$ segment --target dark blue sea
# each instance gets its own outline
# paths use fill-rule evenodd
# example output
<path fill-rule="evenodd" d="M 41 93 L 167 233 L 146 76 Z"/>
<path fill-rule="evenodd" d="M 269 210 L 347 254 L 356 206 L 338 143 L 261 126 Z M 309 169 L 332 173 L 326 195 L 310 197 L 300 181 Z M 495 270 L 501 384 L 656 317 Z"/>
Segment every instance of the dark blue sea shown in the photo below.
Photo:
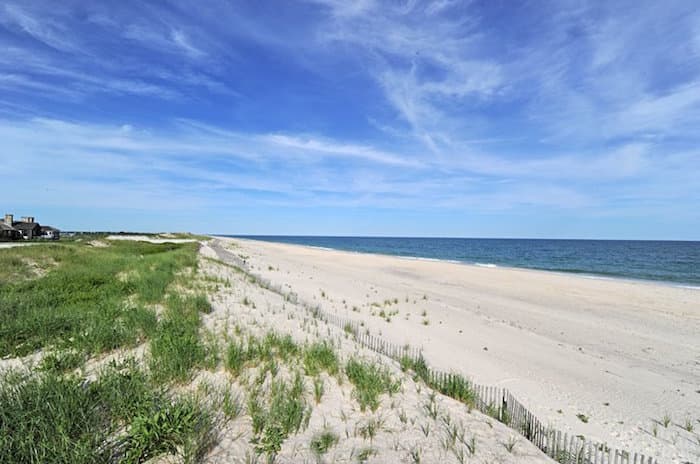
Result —
<path fill-rule="evenodd" d="M 658 281 L 700 288 L 700 241 L 569 240 L 531 239 L 432 238 L 345 237 L 289 236 L 237 236 L 244 238 L 358 252 L 452 261 L 490 267 L 499 266 L 527 268 L 602 277 Z"/>

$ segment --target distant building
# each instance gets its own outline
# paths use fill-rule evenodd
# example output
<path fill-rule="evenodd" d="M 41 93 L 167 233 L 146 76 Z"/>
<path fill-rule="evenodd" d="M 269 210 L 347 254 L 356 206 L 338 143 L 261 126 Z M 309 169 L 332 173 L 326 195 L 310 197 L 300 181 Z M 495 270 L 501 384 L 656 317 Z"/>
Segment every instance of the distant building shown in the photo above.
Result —
<path fill-rule="evenodd" d="M 7 225 L 4 221 L 0 223 L 0 241 L 4 241 L 17 240 L 21 238 L 21 233 L 10 225 Z"/>
<path fill-rule="evenodd" d="M 50 226 L 41 226 L 41 237 L 45 239 L 52 240 L 58 240 L 60 237 L 60 231 L 57 229 Z"/>
<path fill-rule="evenodd" d="M 5 214 L 4 219 L 0 226 L 0 240 L 14 240 L 23 239 L 28 240 L 40 238 L 55 240 L 60 239 L 60 230 L 49 226 L 42 226 L 36 221 L 34 217 L 22 217 L 20 221 L 14 221 L 14 216 L 11 214 Z"/>

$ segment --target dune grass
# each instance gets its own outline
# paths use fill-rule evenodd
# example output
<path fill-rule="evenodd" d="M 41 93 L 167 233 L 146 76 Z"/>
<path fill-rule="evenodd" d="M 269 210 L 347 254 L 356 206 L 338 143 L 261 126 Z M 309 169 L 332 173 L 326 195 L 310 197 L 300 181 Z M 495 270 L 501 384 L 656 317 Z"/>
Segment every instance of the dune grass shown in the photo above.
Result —
<path fill-rule="evenodd" d="M 260 365 L 272 362 L 278 359 L 286 363 L 292 360 L 301 362 L 304 368 L 305 375 L 316 376 L 322 371 L 326 371 L 331 375 L 337 375 L 340 370 L 340 363 L 336 353 L 332 346 L 326 342 L 318 342 L 306 345 L 300 345 L 295 342 L 290 335 L 280 335 L 274 332 L 269 332 L 262 338 L 250 336 L 245 340 L 232 340 L 228 347 L 226 355 L 226 366 L 234 377 L 239 375 L 244 367 L 248 365 Z"/>
<path fill-rule="evenodd" d="M 52 463 L 141 462 L 165 452 L 180 454 L 185 462 L 194 462 L 210 446 L 213 427 L 213 413 L 193 398 L 173 398 L 131 360 L 121 364 L 112 364 L 101 372 L 96 380 L 89 382 L 76 375 L 63 375 L 55 370 L 37 374 L 23 374 L 5 371 L 0 379 L 0 462 Z"/>
<path fill-rule="evenodd" d="M 304 351 L 303 362 L 304 369 L 307 375 L 316 376 L 322 371 L 326 371 L 331 375 L 336 375 L 339 371 L 339 361 L 336 353 L 332 346 L 326 342 L 317 342 L 306 347 Z"/>
<path fill-rule="evenodd" d="M 397 393 L 400 388 L 400 382 L 393 379 L 387 370 L 369 362 L 355 358 L 352 358 L 347 362 L 345 371 L 350 381 L 355 387 L 354 394 L 360 405 L 361 410 L 365 411 L 368 406 L 373 412 L 379 407 L 379 396 L 385 393 L 390 394 Z"/>
<path fill-rule="evenodd" d="M 302 348 L 294 342 L 290 335 L 281 336 L 274 332 L 270 332 L 260 339 L 253 336 L 249 336 L 246 341 L 240 340 L 233 340 L 229 345 L 226 355 L 226 366 L 234 377 L 238 376 L 244 367 L 248 364 L 257 364 L 270 363 L 278 358 L 286 362 L 300 355 Z"/>
<path fill-rule="evenodd" d="M 133 346 L 152 335 L 157 326 L 155 313 L 148 305 L 161 302 L 169 285 L 183 268 L 195 268 L 198 244 L 156 244 L 123 241 L 111 243 L 108 247 L 93 247 L 83 242 L 59 244 L 42 244 L 5 250 L 0 253 L 0 269 L 4 269 L 0 277 L 0 356 L 22 356 L 42 348 L 73 349 L 82 353 L 95 354 L 123 346 Z M 35 278 L 17 278 L 16 273 L 28 273 L 28 263 L 45 267 L 45 274 Z"/>
<path fill-rule="evenodd" d="M 296 372 L 292 380 L 286 381 L 277 378 L 272 381 L 269 393 L 265 395 L 260 391 L 249 394 L 248 411 L 252 420 L 254 438 L 250 440 L 255 444 L 256 451 L 267 454 L 268 462 L 273 462 L 276 455 L 281 449 L 282 443 L 291 433 L 295 433 L 307 426 L 311 412 L 311 407 L 307 405 L 304 393 L 304 382 L 300 373 Z"/>
<path fill-rule="evenodd" d="M 322 455 L 328 452 L 328 450 L 339 442 L 339 437 L 334 433 L 330 430 L 325 430 L 320 433 L 315 435 L 312 439 L 310 443 L 310 448 L 316 456 L 320 457 Z"/>
<path fill-rule="evenodd" d="M 38 349 L 47 351 L 35 372 L 21 373 L 10 371 L 0 373 L 0 462 L 56 463 L 143 462 L 163 453 L 177 454 L 183 462 L 195 462 L 205 454 L 214 437 L 214 412 L 192 397 L 174 395 L 169 391 L 168 382 L 188 380 L 193 368 L 204 364 L 207 353 L 199 334 L 201 313 L 209 310 L 209 303 L 204 296 L 193 294 L 188 281 L 195 277 L 197 244 L 156 244 L 123 241 L 97 247 L 78 240 L 69 243 L 43 244 L 3 251 L 0 255 L 0 266 L 18 266 L 0 273 L 0 355 L 21 356 Z M 144 371 L 135 361 L 111 365 L 89 380 L 74 372 L 90 356 L 116 348 L 134 345 L 151 339 L 148 371 Z M 159 321 L 155 316 L 154 303 L 165 307 Z"/>
<path fill-rule="evenodd" d="M 203 295 L 190 296 L 170 295 L 166 300 L 166 310 L 162 319 L 158 324 L 154 332 L 150 346 L 150 369 L 157 381 L 183 381 L 188 380 L 192 369 L 197 366 L 201 366 L 205 362 L 206 352 L 205 347 L 199 335 L 200 314 L 209 311 L 210 307 L 209 303 Z"/>

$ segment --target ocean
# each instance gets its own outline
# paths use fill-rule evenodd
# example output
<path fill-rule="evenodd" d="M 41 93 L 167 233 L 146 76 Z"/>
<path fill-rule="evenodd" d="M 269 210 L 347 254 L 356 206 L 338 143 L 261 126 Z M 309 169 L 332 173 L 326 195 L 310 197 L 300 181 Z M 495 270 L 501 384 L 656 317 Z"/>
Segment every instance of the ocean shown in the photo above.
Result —
<path fill-rule="evenodd" d="M 700 289 L 700 241 L 583 240 L 448 238 L 337 237 L 307 236 L 230 236 L 259 240 L 349 251 L 390 255 L 420 259 L 436 259 L 488 267 L 500 266 L 526 268 L 577 274 L 598 278 L 615 278 L 657 281 L 692 287 Z"/>

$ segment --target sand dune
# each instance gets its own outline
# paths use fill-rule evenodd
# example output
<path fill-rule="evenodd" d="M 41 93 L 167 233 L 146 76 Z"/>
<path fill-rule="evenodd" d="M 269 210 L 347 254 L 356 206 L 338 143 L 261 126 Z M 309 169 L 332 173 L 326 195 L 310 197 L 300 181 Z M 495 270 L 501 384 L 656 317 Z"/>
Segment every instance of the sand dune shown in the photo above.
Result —
<path fill-rule="evenodd" d="M 248 262 L 257 273 L 298 293 L 302 299 L 321 304 L 324 308 L 361 321 L 391 342 L 423 347 L 428 362 L 439 368 L 465 373 L 478 382 L 507 387 L 541 419 L 560 429 L 658 457 L 661 462 L 700 461 L 700 324 L 700 290 L 648 283 L 604 280 L 528 270 L 485 267 L 326 250 L 307 247 L 236 239 L 225 240 L 234 253 Z M 672 418 L 667 427 L 663 425 L 663 416 Z"/>
<path fill-rule="evenodd" d="M 498 421 L 451 398 L 436 393 L 400 370 L 397 363 L 362 346 L 341 328 L 314 318 L 302 307 L 286 300 L 280 295 L 264 288 L 233 269 L 211 261 L 200 261 L 199 271 L 230 283 L 210 296 L 213 311 L 203 317 L 208 332 L 234 339 L 240 327 L 248 335 L 263 337 L 270 329 L 280 334 L 289 334 L 298 343 L 331 342 L 341 359 L 345 361 L 352 357 L 367 360 L 389 371 L 394 379 L 400 380 L 400 390 L 391 396 L 383 394 L 377 410 L 362 409 L 353 393 L 353 386 L 347 378 L 340 383 L 336 377 L 322 374 L 323 396 L 313 406 L 307 427 L 287 437 L 275 459 L 275 463 L 408 463 L 413 462 L 453 464 L 465 463 L 545 463 L 553 461 L 525 439 Z M 203 461 L 212 463 L 259 462 L 244 457 L 253 455 L 251 420 L 247 414 L 243 414 L 220 432 L 220 440 Z M 254 382 L 242 379 L 254 379 L 262 366 L 250 367 L 236 381 L 224 370 L 201 372 L 195 383 L 232 387 L 245 396 L 246 386 Z M 314 437 L 324 430 L 331 431 L 339 440 L 323 456 L 315 454 L 309 446 Z M 206 243 L 201 250 L 202 256 L 229 261 L 226 256 L 220 256 Z M 279 362 L 280 377 L 287 375 L 285 363 Z M 450 441 L 450 430 L 462 437 Z M 371 437 L 366 430 L 373 424 L 376 430 Z M 310 386 L 313 380 L 306 378 L 306 384 Z"/>

